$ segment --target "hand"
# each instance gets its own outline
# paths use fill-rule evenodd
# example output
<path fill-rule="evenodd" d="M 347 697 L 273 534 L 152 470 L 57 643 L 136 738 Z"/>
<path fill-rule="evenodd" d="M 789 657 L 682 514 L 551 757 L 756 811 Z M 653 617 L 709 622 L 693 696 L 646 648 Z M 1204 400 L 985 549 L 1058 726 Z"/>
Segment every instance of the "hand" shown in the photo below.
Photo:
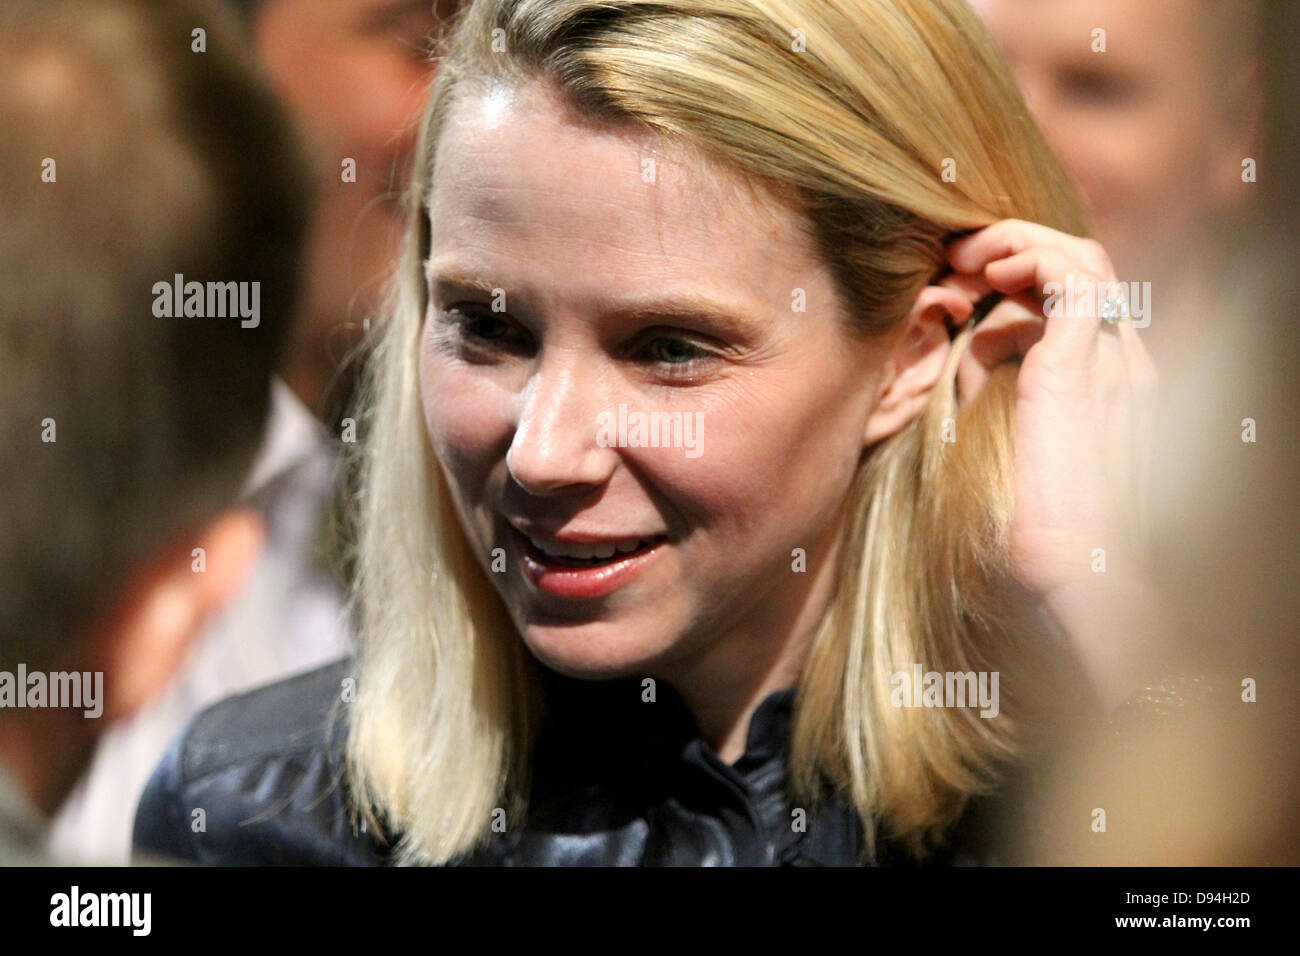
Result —
<path fill-rule="evenodd" d="M 1056 615 L 1086 657 L 1101 662 L 1114 648 L 1100 647 L 1097 621 L 1108 620 L 1098 596 L 1125 594 L 1114 606 L 1133 607 L 1132 594 L 1146 594 L 1146 487 L 1157 378 L 1154 366 L 1129 318 L 1111 326 L 1100 318 L 1100 307 L 1117 281 L 1107 254 L 1098 243 L 1024 221 L 1006 219 L 952 244 L 946 253 L 954 271 L 938 284 L 964 292 L 974 302 L 995 291 L 1005 296 L 977 327 L 957 373 L 958 403 L 968 402 L 999 363 L 1021 356 L 1015 407 L 1014 513 L 1010 531 L 1012 563 L 1018 580 Z M 1044 289 L 1050 282 L 1079 289 L 1092 282 L 1096 293 L 1093 309 L 1064 308 L 1074 302 L 1060 302 L 1050 316 L 1044 317 Z M 1104 552 L 1105 572 L 1098 572 L 1097 548 Z M 1116 635 L 1132 642 L 1137 634 Z"/>

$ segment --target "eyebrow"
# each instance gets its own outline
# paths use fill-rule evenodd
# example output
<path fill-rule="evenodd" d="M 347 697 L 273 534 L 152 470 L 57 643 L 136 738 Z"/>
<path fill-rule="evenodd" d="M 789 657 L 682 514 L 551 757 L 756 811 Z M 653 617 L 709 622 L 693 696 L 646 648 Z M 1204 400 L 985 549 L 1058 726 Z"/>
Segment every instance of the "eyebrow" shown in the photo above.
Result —
<path fill-rule="evenodd" d="M 435 269 L 434 260 L 426 260 L 423 265 L 427 285 L 441 288 L 452 287 L 468 290 L 490 296 L 501 286 L 483 279 L 476 273 L 454 266 L 447 266 Z"/>
<path fill-rule="evenodd" d="M 719 332 L 739 337 L 750 336 L 761 327 L 760 321 L 738 305 L 719 303 L 709 298 L 690 293 L 686 293 L 663 297 L 648 297 L 643 300 L 626 303 L 609 310 L 608 315 L 628 319 L 644 324 L 659 322 L 670 324 L 703 324 Z"/>
<path fill-rule="evenodd" d="M 749 310 L 736 304 L 722 303 L 706 296 L 687 292 L 665 296 L 651 295 L 629 299 L 602 311 L 602 319 L 614 318 L 645 323 L 653 322 L 702 324 L 720 332 L 741 337 L 751 335 L 763 324 Z M 484 280 L 479 274 L 451 264 L 437 269 L 431 260 L 425 263 L 426 278 L 432 287 L 444 289 L 454 288 L 489 296 L 504 286 Z"/>

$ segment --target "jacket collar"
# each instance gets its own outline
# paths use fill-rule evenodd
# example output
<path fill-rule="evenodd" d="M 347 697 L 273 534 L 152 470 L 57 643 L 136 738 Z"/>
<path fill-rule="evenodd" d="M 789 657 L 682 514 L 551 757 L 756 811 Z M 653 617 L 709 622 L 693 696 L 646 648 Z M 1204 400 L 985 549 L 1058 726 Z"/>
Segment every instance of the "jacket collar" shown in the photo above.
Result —
<path fill-rule="evenodd" d="M 655 681 L 653 702 L 641 678 L 586 682 L 542 669 L 542 680 L 548 708 L 544 737 L 549 739 L 551 756 L 572 759 L 589 771 L 596 762 L 608 772 L 615 761 L 636 767 L 636 772 L 661 781 L 680 773 L 690 777 L 701 773 L 729 780 L 754 811 L 770 818 L 769 825 L 785 829 L 791 820 L 786 794 L 789 735 L 796 698 L 795 688 L 774 691 L 762 700 L 751 717 L 744 755 L 729 767 L 702 738 L 697 722 L 682 697 L 672 685 L 662 680 Z M 861 863 L 856 855 L 862 844 L 861 822 L 853 808 L 830 793 L 817 806 L 808 808 L 807 831 L 796 835 L 781 852 L 780 863 L 802 866 L 852 866 Z M 567 788 L 573 778 L 561 769 L 557 776 Z"/>

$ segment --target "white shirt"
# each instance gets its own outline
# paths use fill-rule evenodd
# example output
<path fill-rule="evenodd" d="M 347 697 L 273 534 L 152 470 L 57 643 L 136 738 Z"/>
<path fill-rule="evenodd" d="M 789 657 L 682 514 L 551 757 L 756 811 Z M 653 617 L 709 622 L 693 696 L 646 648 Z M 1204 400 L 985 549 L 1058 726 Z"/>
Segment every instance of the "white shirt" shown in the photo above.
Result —
<path fill-rule="evenodd" d="M 137 715 L 112 727 L 101 739 L 90 766 L 52 823 L 50 850 L 58 855 L 108 864 L 128 863 L 135 808 L 152 772 L 172 740 L 196 712 L 224 697 L 316 667 L 349 653 L 352 641 L 340 586 L 315 559 L 319 530 L 332 490 L 338 454 L 324 428 L 285 384 L 276 378 L 272 387 L 272 406 L 266 436 L 245 487 L 246 502 L 261 511 L 268 528 L 265 547 L 242 590 L 202 631 L 169 687 Z"/>

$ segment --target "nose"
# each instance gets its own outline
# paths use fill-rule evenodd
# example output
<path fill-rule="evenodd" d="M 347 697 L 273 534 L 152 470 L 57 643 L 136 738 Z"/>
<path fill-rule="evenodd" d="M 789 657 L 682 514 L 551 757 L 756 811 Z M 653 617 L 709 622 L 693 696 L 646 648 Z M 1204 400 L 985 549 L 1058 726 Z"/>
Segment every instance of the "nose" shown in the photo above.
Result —
<path fill-rule="evenodd" d="M 616 449 L 601 446 L 597 440 L 599 410 L 602 406 L 594 375 L 583 371 L 581 357 L 572 355 L 553 359 L 545 355 L 520 396 L 520 411 L 513 439 L 505 458 L 510 475 L 526 491 L 539 497 L 601 487 L 611 476 L 617 461 Z"/>

